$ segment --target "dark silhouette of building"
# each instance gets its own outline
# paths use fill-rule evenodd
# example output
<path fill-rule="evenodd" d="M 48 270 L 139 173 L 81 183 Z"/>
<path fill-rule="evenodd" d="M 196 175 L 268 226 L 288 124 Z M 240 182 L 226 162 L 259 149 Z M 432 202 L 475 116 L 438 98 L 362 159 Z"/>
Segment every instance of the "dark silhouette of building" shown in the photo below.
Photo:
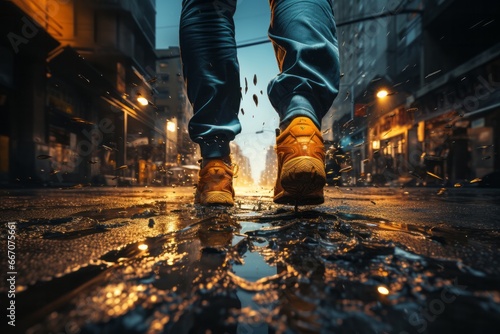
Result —
<path fill-rule="evenodd" d="M 353 0 L 336 4 L 336 17 L 339 24 L 338 34 L 343 76 L 341 80 L 340 94 L 333 106 L 332 127 L 334 138 L 351 157 L 353 180 L 357 180 L 363 174 L 374 174 L 378 180 L 405 182 L 427 168 L 445 182 L 456 183 L 482 177 L 499 169 L 499 158 L 495 148 L 499 146 L 500 78 L 500 38 L 497 33 L 500 24 L 496 18 L 500 13 L 500 3 L 492 0 L 483 1 L 473 4 L 464 0 L 377 1 L 369 2 Z M 384 88 L 388 96 L 379 99 L 374 95 Z"/>
<path fill-rule="evenodd" d="M 96 1 L 75 0 L 71 1 L 14 1 L 3 1 L 0 5 L 1 54 L 0 59 L 0 108 L 4 122 L 0 131 L 0 174 L 3 181 L 49 183 L 104 182 L 103 175 L 131 181 L 138 178 L 138 160 L 152 161 L 155 147 L 145 147 L 151 143 L 154 133 L 164 131 L 155 125 L 156 114 L 153 99 L 155 89 L 152 83 L 155 73 L 155 1 L 148 0 Z"/>

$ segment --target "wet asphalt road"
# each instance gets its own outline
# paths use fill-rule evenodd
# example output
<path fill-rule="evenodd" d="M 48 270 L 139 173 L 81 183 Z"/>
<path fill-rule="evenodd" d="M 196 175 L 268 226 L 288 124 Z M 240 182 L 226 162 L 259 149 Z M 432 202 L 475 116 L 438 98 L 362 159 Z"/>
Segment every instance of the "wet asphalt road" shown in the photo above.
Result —
<path fill-rule="evenodd" d="M 237 189 L 237 205 L 233 208 L 199 208 L 192 205 L 193 188 L 109 188 L 78 187 L 69 189 L 12 189 L 0 191 L 1 248 L 6 251 L 9 229 L 15 232 L 15 327 L 7 326 L 9 332 L 48 333 L 335 333 L 497 333 L 500 326 L 500 189 L 450 188 L 444 192 L 434 188 L 327 188 L 327 201 L 323 206 L 295 208 L 273 205 L 269 189 Z M 10 282 L 2 279 L 2 309 L 6 312 Z M 3 276 L 9 277 L 8 259 L 4 251 L 1 261 Z"/>

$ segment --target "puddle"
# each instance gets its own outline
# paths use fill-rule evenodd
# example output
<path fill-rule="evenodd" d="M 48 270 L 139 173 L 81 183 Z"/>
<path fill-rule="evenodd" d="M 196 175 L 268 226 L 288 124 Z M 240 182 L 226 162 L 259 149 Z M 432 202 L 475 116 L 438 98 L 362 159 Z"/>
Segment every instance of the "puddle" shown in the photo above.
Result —
<path fill-rule="evenodd" d="M 107 253 L 100 258 L 98 265 L 77 270 L 72 277 L 88 277 L 74 280 L 68 275 L 29 287 L 20 294 L 21 301 L 50 288 L 60 292 L 46 299 L 46 306 L 37 310 L 38 318 L 27 317 L 31 333 L 62 330 L 70 324 L 75 332 L 224 333 L 433 332 L 452 327 L 467 331 L 494 332 L 500 325 L 500 279 L 466 265 L 459 259 L 428 255 L 416 252 L 410 243 L 400 242 L 394 235 L 432 247 L 445 247 L 455 242 L 468 243 L 467 233 L 452 228 L 419 226 L 388 221 L 381 218 L 320 210 L 297 212 L 281 209 L 274 212 L 235 214 L 223 213 L 205 216 L 183 229 L 133 243 Z M 36 326 L 33 319 L 45 319 Z M 57 289 L 59 284 L 66 289 Z"/>

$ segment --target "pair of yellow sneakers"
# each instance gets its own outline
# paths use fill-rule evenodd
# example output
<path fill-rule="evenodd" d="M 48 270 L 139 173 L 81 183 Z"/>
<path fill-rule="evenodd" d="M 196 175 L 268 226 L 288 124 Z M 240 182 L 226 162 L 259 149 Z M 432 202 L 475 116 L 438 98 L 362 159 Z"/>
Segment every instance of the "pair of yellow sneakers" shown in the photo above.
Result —
<path fill-rule="evenodd" d="M 326 182 L 324 145 L 321 132 L 308 117 L 297 117 L 290 124 L 276 139 L 276 150 L 278 161 L 278 173 L 274 193 L 273 201 L 278 204 L 301 205 L 312 205 L 324 203 L 323 189 Z M 227 163 L 220 159 L 210 159 L 199 172 L 199 179 L 195 195 L 195 204 L 208 205 L 223 205 L 230 206 L 234 205 L 234 191 L 232 183 L 234 172 L 233 165 Z"/>

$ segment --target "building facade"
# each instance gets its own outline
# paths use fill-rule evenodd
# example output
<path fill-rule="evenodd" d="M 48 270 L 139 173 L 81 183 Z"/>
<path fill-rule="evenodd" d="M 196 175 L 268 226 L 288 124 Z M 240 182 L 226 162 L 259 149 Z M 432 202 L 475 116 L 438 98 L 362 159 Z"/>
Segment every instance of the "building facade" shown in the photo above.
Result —
<path fill-rule="evenodd" d="M 266 168 L 262 171 L 260 177 L 259 184 L 264 187 L 274 187 L 277 176 L 278 164 L 276 151 L 274 146 L 269 146 L 266 151 L 265 157 L 266 165 L 265 163 Z"/>
<path fill-rule="evenodd" d="M 447 1 L 427 0 L 425 12 L 423 16 L 422 38 L 424 47 L 422 85 L 412 96 L 414 111 L 414 129 L 417 145 L 416 153 L 420 148 L 423 153 L 423 163 L 425 168 L 445 180 L 449 180 L 453 184 L 466 184 L 477 178 L 482 178 L 500 169 L 498 150 L 500 143 L 500 66 L 500 38 L 496 32 L 500 29 L 500 22 L 496 19 L 500 13 L 500 4 L 496 1 L 481 1 L 471 7 L 468 1 L 461 0 Z"/>
<path fill-rule="evenodd" d="M 156 83 L 157 93 L 155 100 L 160 112 L 166 117 L 165 121 L 167 125 L 167 163 L 173 165 L 191 165 L 196 164 L 199 157 L 198 147 L 190 140 L 188 130 L 190 120 L 193 114 L 192 108 L 187 97 L 186 89 L 182 72 L 182 66 L 180 58 L 180 51 L 178 47 L 170 47 L 170 48 L 157 50 L 158 59 L 156 65 L 157 79 Z"/>
<path fill-rule="evenodd" d="M 439 0 L 387 2 L 370 2 L 351 0 L 349 6 L 338 4 L 336 15 L 339 23 L 339 41 L 343 76 L 339 96 L 333 106 L 332 128 L 334 133 L 334 144 L 342 148 L 350 157 L 351 170 L 348 175 L 352 182 L 387 184 L 391 182 L 425 184 L 463 184 L 475 178 L 479 178 L 499 170 L 498 155 L 494 147 L 498 147 L 498 70 L 500 38 L 496 34 L 498 22 L 493 18 L 499 13 L 500 5 L 494 1 L 483 1 L 472 7 L 465 0 Z M 378 98 L 375 93 L 386 90 L 385 97 Z"/>
<path fill-rule="evenodd" d="M 0 43 L 2 50 L 0 92 L 3 102 L 0 108 L 9 125 L 1 127 L 0 152 L 2 159 L 0 174 L 3 181 L 44 184 L 85 183 L 116 183 L 120 181 L 146 183 L 154 181 L 154 162 L 162 153 L 152 145 L 155 134 L 165 130 L 157 127 L 154 100 L 155 89 L 151 81 L 155 76 L 155 2 L 151 0 L 64 1 L 48 0 L 36 1 L 2 1 L 1 8 L 3 38 Z"/>
<path fill-rule="evenodd" d="M 338 36 L 342 77 L 341 78 L 339 94 L 332 107 L 332 119 L 333 145 L 345 153 L 353 169 L 344 177 L 355 183 L 367 173 L 367 166 L 364 162 L 368 157 L 368 148 L 369 144 L 367 128 L 373 107 L 376 100 L 375 94 L 381 83 L 386 84 L 392 80 L 388 77 L 390 41 L 388 34 L 392 24 L 392 19 L 390 15 L 384 16 L 382 14 L 401 11 L 401 6 L 390 1 L 372 1 L 350 0 L 346 2 L 334 2 L 334 9 L 338 26 Z"/>
<path fill-rule="evenodd" d="M 230 144 L 231 153 L 231 157 L 232 163 L 236 165 L 236 176 L 233 181 L 233 185 L 236 187 L 241 186 L 250 186 L 254 184 L 254 179 L 253 181 L 250 160 L 247 156 L 244 155 L 239 145 L 233 141 Z"/>

